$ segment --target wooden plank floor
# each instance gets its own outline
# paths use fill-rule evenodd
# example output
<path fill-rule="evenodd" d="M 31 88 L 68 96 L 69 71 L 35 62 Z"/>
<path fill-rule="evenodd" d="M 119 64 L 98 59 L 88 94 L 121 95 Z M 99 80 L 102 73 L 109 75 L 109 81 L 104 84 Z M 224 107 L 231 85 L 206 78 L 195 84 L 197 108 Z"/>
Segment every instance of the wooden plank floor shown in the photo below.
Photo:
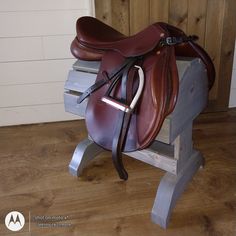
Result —
<path fill-rule="evenodd" d="M 125 182 L 119 180 L 111 162 L 110 153 L 106 153 L 95 159 L 85 171 L 83 177 L 77 178 L 70 176 L 68 172 L 68 166 L 74 149 L 78 142 L 87 136 L 84 121 L 79 121 L 0 128 L 0 234 L 5 236 L 12 235 L 32 236 L 46 235 L 50 236 L 59 235 L 68 236 L 72 235 L 85 236 L 131 236 L 135 235 L 162 236 L 199 236 L 203 235 L 220 236 L 226 236 L 236 235 L 236 110 L 222 113 L 201 115 L 194 124 L 194 146 L 202 151 L 206 160 L 205 168 L 199 171 L 178 202 L 171 218 L 169 227 L 166 231 L 151 222 L 150 214 L 158 183 L 165 172 L 131 158 L 125 157 L 124 162 L 129 174 L 129 180 Z M 17 210 L 23 213 L 26 219 L 25 227 L 18 233 L 12 233 L 5 227 L 4 222 L 5 215 L 12 210 Z M 42 221 L 36 221 L 36 216 L 63 216 L 63 219 L 56 222 L 58 227 L 43 227 Z M 59 227 L 61 223 L 68 223 L 67 227 Z M 54 222 L 47 220 L 43 223 Z M 29 226 L 29 217 L 32 221 Z"/>

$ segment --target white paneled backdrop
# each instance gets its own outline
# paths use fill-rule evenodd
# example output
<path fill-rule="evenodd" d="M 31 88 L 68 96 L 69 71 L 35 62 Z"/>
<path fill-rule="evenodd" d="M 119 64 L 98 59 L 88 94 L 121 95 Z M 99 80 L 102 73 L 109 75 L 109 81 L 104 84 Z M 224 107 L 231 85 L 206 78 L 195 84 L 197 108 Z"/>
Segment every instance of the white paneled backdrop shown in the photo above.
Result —
<path fill-rule="evenodd" d="M 55 121 L 73 119 L 78 118 L 64 112 L 63 97 L 63 87 L 69 70 L 75 60 L 70 53 L 70 44 L 75 35 L 75 24 L 78 17 L 86 15 L 94 15 L 93 0 L 0 0 L 0 126 Z"/>

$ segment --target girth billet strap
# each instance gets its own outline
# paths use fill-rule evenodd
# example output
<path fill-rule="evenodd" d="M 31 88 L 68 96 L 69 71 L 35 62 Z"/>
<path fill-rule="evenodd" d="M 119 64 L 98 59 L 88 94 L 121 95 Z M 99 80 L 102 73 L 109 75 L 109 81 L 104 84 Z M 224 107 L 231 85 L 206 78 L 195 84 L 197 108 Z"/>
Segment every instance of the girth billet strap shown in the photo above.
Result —
<path fill-rule="evenodd" d="M 121 80 L 121 96 L 119 100 L 115 99 L 110 97 L 110 94 L 114 88 L 114 83 L 117 84 L 117 81 L 114 81 L 110 86 L 107 93 L 102 100 L 108 104 L 119 110 L 115 131 L 112 143 L 112 157 L 113 163 L 118 173 L 120 178 L 126 180 L 128 179 L 128 175 L 123 165 L 122 158 L 122 154 L 123 146 L 125 142 L 126 136 L 129 126 L 130 120 L 132 116 L 133 109 L 134 109 L 138 100 L 141 95 L 144 84 L 144 73 L 139 71 L 142 70 L 140 66 L 134 64 L 135 61 L 128 63 L 124 69 L 123 74 Z M 139 73 L 139 84 L 138 88 L 134 97 L 133 97 L 132 93 L 133 87 L 131 90 L 131 94 L 128 93 L 128 83 L 133 86 L 135 78 L 137 74 L 137 68 Z M 133 102 L 130 102 L 131 98 Z M 131 72 L 132 68 L 134 71 Z M 131 103 L 128 105 L 129 102 Z"/>
<path fill-rule="evenodd" d="M 173 37 L 169 37 L 163 38 L 160 42 L 160 46 L 172 46 L 183 43 L 186 43 L 190 41 L 194 41 L 198 40 L 198 36 L 194 35 L 189 35 L 191 36 L 187 36 Z"/>
<path fill-rule="evenodd" d="M 121 74 L 124 69 L 129 63 L 134 61 L 134 58 L 128 58 L 122 63 L 120 67 L 119 67 L 110 75 L 109 76 L 104 74 L 104 79 L 98 81 L 90 87 L 78 98 L 77 102 L 78 104 L 80 103 L 89 96 L 90 96 L 90 94 L 94 92 L 117 77 Z"/>
<path fill-rule="evenodd" d="M 110 83 L 108 90 L 104 95 L 101 100 L 115 109 L 118 109 L 118 117 L 112 142 L 112 157 L 113 163 L 118 173 L 120 178 L 126 180 L 128 179 L 128 175 L 123 165 L 122 158 L 122 154 L 123 146 L 125 142 L 126 136 L 128 130 L 131 117 L 134 109 L 138 100 L 141 95 L 144 84 L 144 76 L 143 71 L 140 77 L 141 69 L 140 65 L 142 61 L 142 57 L 127 58 L 122 64 L 111 73 L 109 74 L 105 71 L 101 71 L 103 79 L 99 80 L 85 91 L 79 98 L 77 102 L 80 103 L 86 98 L 94 92 L 106 84 Z M 137 75 L 137 70 L 139 77 L 139 85 L 134 97 L 132 93 L 133 88 L 128 91 L 128 84 L 133 86 L 135 78 Z M 111 96 L 112 92 L 118 84 L 121 86 L 120 93 L 120 98 L 118 99 Z M 117 83 L 120 81 L 121 79 L 121 83 Z"/>

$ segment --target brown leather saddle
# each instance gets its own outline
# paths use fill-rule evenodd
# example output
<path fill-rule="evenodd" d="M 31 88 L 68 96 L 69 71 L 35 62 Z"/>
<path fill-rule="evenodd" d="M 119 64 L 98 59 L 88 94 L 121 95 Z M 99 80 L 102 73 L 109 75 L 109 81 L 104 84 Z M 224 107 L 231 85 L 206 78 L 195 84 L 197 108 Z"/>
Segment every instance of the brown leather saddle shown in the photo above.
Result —
<path fill-rule="evenodd" d="M 122 152 L 130 152 L 148 147 L 153 141 L 157 135 L 166 116 L 174 109 L 178 94 L 179 84 L 177 67 L 176 66 L 176 56 L 185 57 L 199 57 L 206 66 L 208 74 L 208 80 L 209 88 L 211 88 L 214 82 L 215 74 L 214 66 L 210 58 L 204 50 L 194 42 L 198 38 L 195 36 L 186 36 L 184 32 L 177 28 L 165 23 L 155 23 L 133 36 L 125 36 L 111 27 L 92 17 L 83 17 L 78 19 L 76 27 L 77 31 L 77 35 L 71 45 L 71 52 L 77 58 L 84 60 L 101 60 L 101 64 L 95 84 L 86 90 L 78 99 L 79 104 L 86 98 L 90 96 L 87 107 L 85 117 L 88 132 L 93 141 L 107 150 L 112 150 L 112 158 L 115 166 L 121 179 L 127 179 L 128 175 L 124 168 L 122 161 Z"/>

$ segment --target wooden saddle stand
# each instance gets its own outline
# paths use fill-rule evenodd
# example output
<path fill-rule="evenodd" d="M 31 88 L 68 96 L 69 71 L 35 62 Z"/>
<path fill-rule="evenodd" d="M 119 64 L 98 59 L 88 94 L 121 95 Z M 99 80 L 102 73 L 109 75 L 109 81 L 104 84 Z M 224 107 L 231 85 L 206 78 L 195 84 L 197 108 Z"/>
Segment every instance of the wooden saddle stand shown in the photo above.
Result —
<path fill-rule="evenodd" d="M 74 65 L 66 81 L 64 97 L 66 111 L 85 117 L 89 138 L 78 144 L 72 158 L 69 168 L 71 175 L 81 175 L 83 169 L 88 162 L 104 150 L 111 150 L 113 163 L 121 179 L 128 180 L 128 175 L 122 163 L 122 153 L 167 171 L 165 175 L 160 182 L 152 211 L 152 221 L 166 229 L 169 220 L 170 214 L 177 200 L 192 177 L 203 163 L 203 156 L 192 147 L 192 123 L 194 118 L 203 110 L 207 103 L 208 91 L 214 83 L 215 73 L 214 67 L 210 58 L 204 50 L 194 42 L 198 38 L 194 36 L 187 36 L 181 30 L 166 23 L 156 23 L 152 25 L 135 35 L 127 37 L 109 26 L 92 17 L 83 17 L 78 19 L 76 27 L 77 35 L 71 45 L 71 51 L 74 56 L 79 59 Z"/>

